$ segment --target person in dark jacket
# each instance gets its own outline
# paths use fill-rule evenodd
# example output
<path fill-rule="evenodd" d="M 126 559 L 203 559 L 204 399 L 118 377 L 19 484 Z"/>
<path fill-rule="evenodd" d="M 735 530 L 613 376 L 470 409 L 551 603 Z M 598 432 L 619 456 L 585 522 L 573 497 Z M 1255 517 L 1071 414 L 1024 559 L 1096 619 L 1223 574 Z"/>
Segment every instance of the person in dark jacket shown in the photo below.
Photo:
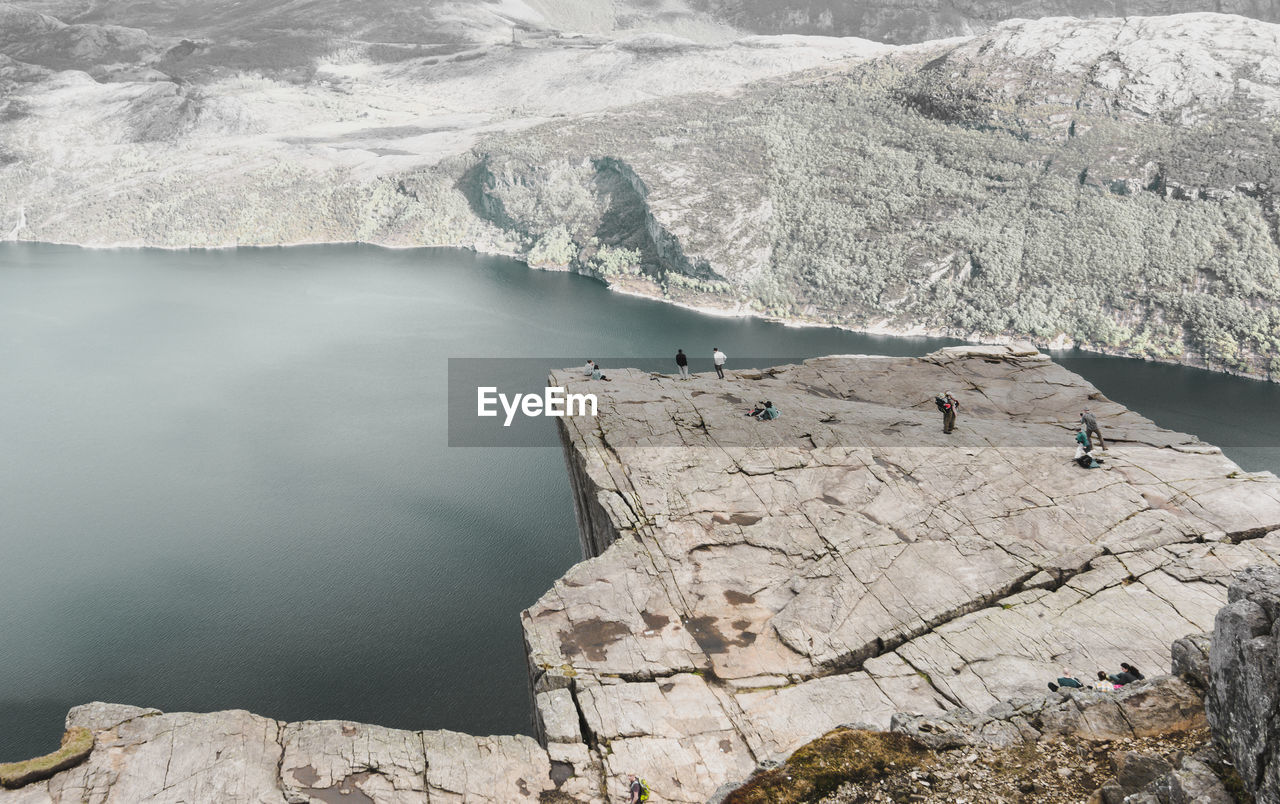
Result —
<path fill-rule="evenodd" d="M 956 421 L 956 414 L 959 406 L 958 402 L 954 397 L 951 392 L 948 391 L 935 398 L 935 403 L 939 410 L 943 415 L 943 432 L 948 435 L 954 430 Z"/>
<path fill-rule="evenodd" d="M 689 379 L 688 363 L 688 359 L 682 349 L 678 349 L 675 357 L 675 361 L 678 367 L 681 379 Z"/>
<path fill-rule="evenodd" d="M 1052 691 L 1057 692 L 1060 688 L 1064 689 L 1077 688 L 1084 688 L 1084 684 L 1079 679 L 1075 678 L 1068 668 L 1064 667 L 1062 670 L 1063 675 L 1057 678 L 1056 682 L 1048 682 L 1048 688 Z"/>
<path fill-rule="evenodd" d="M 1130 684 L 1143 679 L 1144 677 L 1136 668 L 1129 664 L 1121 662 L 1122 672 L 1108 676 L 1109 680 L 1118 686 Z"/>

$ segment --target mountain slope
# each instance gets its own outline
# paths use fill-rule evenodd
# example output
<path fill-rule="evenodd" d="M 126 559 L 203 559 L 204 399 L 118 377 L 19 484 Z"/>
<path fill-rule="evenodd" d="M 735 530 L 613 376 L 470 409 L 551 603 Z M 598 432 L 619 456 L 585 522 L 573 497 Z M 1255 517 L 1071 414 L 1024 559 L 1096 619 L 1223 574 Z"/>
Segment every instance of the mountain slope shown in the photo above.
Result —
<path fill-rule="evenodd" d="M 570 122 L 492 141 L 486 163 L 501 165 L 483 184 L 490 208 L 546 178 L 551 143 L 565 165 L 596 158 L 598 173 L 628 171 L 658 226 L 678 239 L 683 253 L 614 280 L 702 304 L 750 309 L 776 316 L 890 331 L 935 331 L 989 338 L 1020 336 L 1259 373 L 1280 371 L 1273 357 L 1280 342 L 1280 222 L 1276 193 L 1280 183 L 1280 28 L 1225 16 L 1191 15 L 1170 18 L 1006 23 L 991 33 L 956 44 L 922 46 L 797 80 L 758 86 L 733 99 L 689 98 L 629 109 L 608 121 Z M 509 226 L 530 238 L 563 238 L 562 232 L 540 226 L 550 202 L 540 197 L 536 216 L 508 214 Z M 579 263 L 589 263 L 593 237 L 612 246 L 607 230 L 569 225 Z"/>
<path fill-rule="evenodd" d="M 207 246 L 355 240 L 393 245 L 459 244 L 589 273 L 629 290 L 700 306 L 889 332 L 936 332 L 988 339 L 1020 337 L 1260 374 L 1280 372 L 1280 176 L 1280 27 L 1223 14 L 1153 18 L 1006 22 L 980 36 L 896 48 L 848 38 L 754 37 L 712 46 L 657 33 L 622 38 L 537 36 L 501 46 L 464 45 L 380 60 L 361 47 L 311 62 L 301 74 L 221 66 L 176 81 L 142 63 L 108 75 L 49 69 L 0 55 L 0 236 L 92 244 Z M 60 20 L 28 19 L 50 37 L 67 28 Z"/>

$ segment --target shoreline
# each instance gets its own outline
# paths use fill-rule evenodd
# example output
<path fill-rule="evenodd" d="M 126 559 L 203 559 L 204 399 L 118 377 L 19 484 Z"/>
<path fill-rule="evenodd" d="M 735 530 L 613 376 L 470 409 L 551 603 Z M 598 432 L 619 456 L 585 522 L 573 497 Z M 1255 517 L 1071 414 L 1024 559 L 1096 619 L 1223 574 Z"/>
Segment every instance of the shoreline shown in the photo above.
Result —
<path fill-rule="evenodd" d="M 534 264 L 514 251 L 485 247 L 480 242 L 467 245 L 446 243 L 401 245 L 356 240 L 308 241 L 274 244 L 195 246 L 135 245 L 128 244 L 90 245 L 72 242 L 16 239 L 4 239 L 0 243 L 62 246 L 92 250 L 152 250 L 173 252 L 188 251 L 226 251 L 238 249 L 276 249 L 327 246 L 364 246 L 392 251 L 407 251 L 417 249 L 454 249 L 479 255 L 506 258 L 522 264 L 529 270 L 557 273 L 571 273 L 600 282 L 611 292 L 676 306 L 699 314 L 720 318 L 752 318 L 792 328 L 830 328 L 863 335 L 903 339 L 939 338 L 950 339 L 972 344 L 1000 346 L 1027 342 L 1056 359 L 1072 352 L 1081 352 L 1102 357 L 1132 359 L 1148 363 L 1183 367 L 1266 383 L 1280 382 L 1280 378 L 1217 368 L 1187 361 L 1139 356 L 1121 350 L 1081 346 L 1061 335 L 1048 343 L 1030 336 L 990 335 L 979 333 L 957 333 L 919 325 L 903 330 L 874 325 L 862 327 L 810 319 L 789 319 L 756 311 L 737 311 L 727 308 L 700 305 L 620 286 L 567 266 Z"/>

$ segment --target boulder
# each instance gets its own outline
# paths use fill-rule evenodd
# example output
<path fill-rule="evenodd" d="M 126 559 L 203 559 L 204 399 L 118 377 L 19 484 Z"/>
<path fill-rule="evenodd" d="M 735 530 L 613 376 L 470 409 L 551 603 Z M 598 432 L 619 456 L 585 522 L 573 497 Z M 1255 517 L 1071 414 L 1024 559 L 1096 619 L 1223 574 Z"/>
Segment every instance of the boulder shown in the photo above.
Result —
<path fill-rule="evenodd" d="M 1211 643 L 1211 634 L 1192 634 L 1172 642 L 1171 650 L 1171 669 L 1172 673 L 1183 677 L 1199 689 L 1203 690 L 1207 689 L 1209 680 L 1209 658 Z"/>
<path fill-rule="evenodd" d="M 1280 569 L 1273 566 L 1248 567 L 1239 574 L 1229 589 L 1228 604 L 1216 615 L 1210 658 L 1210 680 L 1206 702 L 1207 715 L 1215 739 L 1259 804 L 1277 804 L 1280 800 L 1280 635 L 1274 627 L 1280 612 Z"/>

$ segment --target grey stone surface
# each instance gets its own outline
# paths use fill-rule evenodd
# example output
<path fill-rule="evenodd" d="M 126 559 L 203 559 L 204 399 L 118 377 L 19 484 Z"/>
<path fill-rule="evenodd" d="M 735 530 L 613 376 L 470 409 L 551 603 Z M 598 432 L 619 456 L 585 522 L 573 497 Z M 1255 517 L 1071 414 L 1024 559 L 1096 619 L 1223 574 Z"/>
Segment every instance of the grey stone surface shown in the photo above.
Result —
<path fill-rule="evenodd" d="M 1167 761 L 1161 757 L 1145 755 L 1131 751 L 1125 751 L 1115 758 L 1116 781 L 1122 789 L 1130 793 L 1139 791 L 1173 769 Z"/>
<path fill-rule="evenodd" d="M 236 710 L 206 714 L 172 713 L 100 704 L 74 709 L 70 717 L 95 732 L 95 747 L 86 762 L 45 781 L 12 791 L 0 790 L 2 804 L 136 803 L 300 804 L 342 801 L 352 804 L 509 804 L 539 801 L 543 793 L 558 791 L 583 804 L 601 803 L 598 760 L 580 743 L 567 752 L 549 754 L 531 738 L 522 736 L 478 737 L 445 731 L 408 731 L 340 721 L 283 723 Z"/>
<path fill-rule="evenodd" d="M 1208 688 L 1210 670 L 1209 658 L 1211 643 L 1211 634 L 1192 634 L 1174 641 L 1171 647 L 1171 670 L 1174 674 L 1186 677 L 1203 690 Z"/>
<path fill-rule="evenodd" d="M 1280 485 L 1272 475 L 1243 473 L 1214 448 L 1155 425 L 1107 399 L 1079 378 L 1024 348 L 950 349 L 922 359 L 824 358 L 798 366 L 732 371 L 724 381 L 702 374 L 688 381 L 615 368 L 608 384 L 557 373 L 553 382 L 601 395 L 599 418 L 566 421 L 566 443 L 579 515 L 599 555 L 575 568 L 523 616 L 536 688 L 573 687 L 593 744 L 604 746 L 608 777 L 634 770 L 654 782 L 656 800 L 702 802 L 726 779 L 742 778 L 760 762 L 780 758 L 839 724 L 863 720 L 886 728 L 895 712 L 917 713 L 933 723 L 944 710 L 982 712 L 1009 699 L 1038 696 L 1066 663 L 1084 678 L 1128 660 L 1152 677 L 1170 670 L 1170 642 L 1209 629 L 1234 572 L 1251 563 L 1276 564 L 1280 551 Z M 968 714 L 980 739 L 996 745 L 1067 731 L 1103 740 L 1204 723 L 1198 693 L 1179 679 L 1164 679 L 1157 694 L 1139 683 L 1116 693 L 1072 692 L 1061 707 L 1009 717 Z M 1111 435 L 1108 470 L 1084 471 L 1070 464 L 1070 428 L 1086 404 L 1099 414 Z M 955 390 L 964 404 L 957 433 L 945 437 L 931 399 L 940 390 Z M 782 419 L 761 424 L 741 416 L 749 402 L 767 397 L 782 410 Z M 713 758 L 724 776 L 704 780 L 681 769 Z M 677 697 L 689 716 L 660 715 Z"/>
<path fill-rule="evenodd" d="M 65 721 L 65 728 L 69 729 L 77 726 L 84 727 L 96 732 L 112 728 L 134 718 L 161 714 L 159 710 L 123 705 L 99 702 L 95 702 L 75 707 L 69 711 Z"/>
<path fill-rule="evenodd" d="M 1260 566 L 1244 569 L 1229 589 L 1229 603 L 1216 616 L 1210 658 L 1210 683 L 1206 702 L 1207 714 L 1215 739 L 1260 804 L 1280 803 L 1280 636 L 1275 627 L 1280 611 L 1280 568 Z"/>
<path fill-rule="evenodd" d="M 962 708 L 931 716 L 900 713 L 891 718 L 890 730 L 906 734 L 935 749 L 947 749 L 968 746 L 1002 748 L 1038 740 L 1043 736 L 1078 737 L 1092 742 L 1151 736 L 1201 727 L 1205 724 L 1203 707 L 1199 695 L 1178 677 L 1162 676 L 1128 686 L 1116 692 L 1077 690 L 1011 701 L 981 714 Z"/>

